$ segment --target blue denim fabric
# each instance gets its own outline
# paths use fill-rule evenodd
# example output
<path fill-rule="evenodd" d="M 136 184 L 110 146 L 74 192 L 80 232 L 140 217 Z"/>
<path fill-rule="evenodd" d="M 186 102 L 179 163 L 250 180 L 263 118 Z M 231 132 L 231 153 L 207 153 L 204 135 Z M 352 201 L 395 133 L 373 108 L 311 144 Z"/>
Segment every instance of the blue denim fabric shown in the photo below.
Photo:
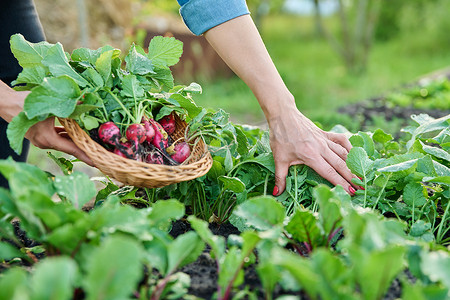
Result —
<path fill-rule="evenodd" d="M 243 15 L 249 14 L 250 13 L 246 4 L 245 0 L 177 0 L 181 7 L 180 9 L 180 13 L 187 27 L 196 35 L 201 35 L 206 31 L 214 27 L 227 21 Z"/>

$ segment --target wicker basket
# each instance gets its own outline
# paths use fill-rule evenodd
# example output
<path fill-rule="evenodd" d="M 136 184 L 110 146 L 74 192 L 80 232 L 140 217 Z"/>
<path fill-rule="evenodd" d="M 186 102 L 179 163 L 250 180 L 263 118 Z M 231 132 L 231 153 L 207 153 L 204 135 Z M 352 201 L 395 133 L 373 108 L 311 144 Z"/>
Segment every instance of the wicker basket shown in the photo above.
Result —
<path fill-rule="evenodd" d="M 145 163 L 125 158 L 108 151 L 102 146 L 90 138 L 88 134 L 80 128 L 77 122 L 71 119 L 59 119 L 69 135 L 76 145 L 85 152 L 99 170 L 105 174 L 124 184 L 139 187 L 153 188 L 166 186 L 171 184 L 194 179 L 204 175 L 208 172 L 212 165 L 212 158 L 203 140 L 199 140 L 194 149 L 191 149 L 191 154 L 188 160 L 177 166 L 171 166 Z M 184 132 L 187 125 L 185 122 L 176 117 L 176 130 L 171 136 L 174 141 L 184 136 Z"/>

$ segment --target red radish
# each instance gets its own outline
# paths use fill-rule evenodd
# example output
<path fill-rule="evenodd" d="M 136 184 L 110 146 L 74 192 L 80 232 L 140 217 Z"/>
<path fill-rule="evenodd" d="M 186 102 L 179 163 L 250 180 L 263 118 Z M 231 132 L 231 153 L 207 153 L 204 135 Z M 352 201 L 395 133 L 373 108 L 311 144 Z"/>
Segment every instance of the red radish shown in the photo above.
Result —
<path fill-rule="evenodd" d="M 165 116 L 161 119 L 158 121 L 164 129 L 168 134 L 172 134 L 175 130 L 175 122 L 174 118 L 173 113 L 172 114 Z"/>
<path fill-rule="evenodd" d="M 155 134 L 155 130 L 148 120 L 143 120 L 142 123 L 146 131 L 146 140 L 149 144 L 150 143 L 153 141 Z"/>
<path fill-rule="evenodd" d="M 113 151 L 113 153 L 125 158 L 129 158 L 117 148 L 116 147 Z"/>
<path fill-rule="evenodd" d="M 117 145 L 121 136 L 120 130 L 114 122 L 109 121 L 100 125 L 98 129 L 98 135 L 101 141 L 108 144 L 113 145 Z"/>
<path fill-rule="evenodd" d="M 135 151 L 134 151 L 131 143 L 129 142 L 119 142 L 113 152 L 114 153 L 120 156 L 127 158 L 135 159 L 136 157 Z"/>
<path fill-rule="evenodd" d="M 165 149 L 168 145 L 168 135 L 167 133 L 162 127 L 159 123 L 151 119 L 150 122 L 152 125 L 155 131 L 155 135 L 152 144 L 156 147 L 161 150 Z"/>
<path fill-rule="evenodd" d="M 171 154 L 172 159 L 179 163 L 181 163 L 185 161 L 190 155 L 190 149 L 189 145 L 185 142 L 181 142 L 181 143 L 176 144 L 174 148 L 175 153 L 172 156 Z"/>
<path fill-rule="evenodd" d="M 147 156 L 146 161 L 147 163 L 156 164 L 164 164 L 163 156 L 158 152 L 154 151 L 155 152 L 152 152 Z"/>
<path fill-rule="evenodd" d="M 146 140 L 146 132 L 144 126 L 140 124 L 133 124 L 129 125 L 126 131 L 126 136 L 129 141 L 133 143 L 136 148 L 136 150 L 138 149 L 138 145 L 142 143 Z"/>

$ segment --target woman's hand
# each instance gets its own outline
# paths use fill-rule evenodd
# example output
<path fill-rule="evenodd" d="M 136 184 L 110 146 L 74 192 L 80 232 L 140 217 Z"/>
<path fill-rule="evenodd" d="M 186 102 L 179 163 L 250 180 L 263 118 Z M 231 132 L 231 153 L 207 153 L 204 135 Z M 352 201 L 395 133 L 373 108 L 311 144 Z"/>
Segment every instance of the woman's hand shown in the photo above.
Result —
<path fill-rule="evenodd" d="M 284 191 L 289 167 L 293 165 L 303 164 L 307 165 L 313 169 L 321 176 L 330 182 L 335 185 L 341 185 L 349 194 L 353 195 L 358 186 L 350 182 L 352 178 L 356 178 L 347 167 L 345 162 L 348 153 L 352 146 L 344 134 L 325 132 L 319 128 L 294 107 L 292 109 L 286 110 L 277 118 L 269 119 L 270 135 L 270 141 L 273 152 L 275 163 L 275 187 L 273 193 L 274 196 L 278 196 Z"/>
<path fill-rule="evenodd" d="M 28 131 L 25 137 L 34 145 L 39 148 L 44 149 L 52 149 L 60 151 L 74 156 L 83 161 L 90 166 L 94 166 L 94 165 L 90 158 L 79 148 L 75 144 L 70 138 L 65 130 L 63 126 L 55 126 L 55 118 L 51 117 L 32 126 Z"/>
<path fill-rule="evenodd" d="M 55 118 L 53 117 L 40 122 L 31 127 L 26 134 L 26 138 L 35 146 L 42 149 L 52 149 L 64 152 L 74 156 L 91 166 L 94 166 L 93 163 L 87 155 L 79 148 L 75 144 L 68 136 L 63 127 L 59 126 L 55 126 Z M 24 100 L 29 92 L 25 91 L 15 91 L 2 82 L 0 80 L 0 97 L 2 100 L 0 106 L 0 116 L 9 123 L 10 121 L 23 110 Z"/>

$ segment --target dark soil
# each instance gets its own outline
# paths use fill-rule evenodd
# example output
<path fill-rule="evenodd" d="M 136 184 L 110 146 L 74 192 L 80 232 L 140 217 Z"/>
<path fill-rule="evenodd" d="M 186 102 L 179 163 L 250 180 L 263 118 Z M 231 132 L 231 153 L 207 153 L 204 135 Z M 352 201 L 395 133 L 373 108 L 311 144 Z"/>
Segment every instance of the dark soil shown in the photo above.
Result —
<path fill-rule="evenodd" d="M 380 118 L 380 117 L 389 122 L 396 120 L 401 122 L 402 127 L 407 126 L 412 114 L 427 114 L 432 117 L 439 118 L 450 114 L 450 110 L 428 109 L 419 109 L 412 107 L 392 107 L 386 104 L 385 95 L 381 95 L 366 100 L 343 107 L 338 110 L 341 113 L 351 116 L 354 121 L 360 123 L 358 128 L 365 130 L 369 128 L 376 122 L 373 121 Z M 443 70 L 439 70 L 434 73 L 423 76 L 417 80 L 403 85 L 391 92 L 400 91 L 418 86 L 422 80 L 430 81 L 445 78 L 450 80 L 450 69 L 445 69 Z M 399 136 L 395 136 L 395 138 L 399 138 Z"/>
<path fill-rule="evenodd" d="M 373 124 L 375 119 L 381 117 L 388 121 L 399 120 L 403 120 L 403 126 L 406 126 L 412 114 L 427 114 L 435 118 L 439 118 L 448 115 L 450 111 L 434 109 L 418 109 L 411 107 L 389 107 L 385 102 L 383 97 L 378 97 L 339 108 L 338 112 L 354 117 L 354 120 L 360 120 L 359 128 L 363 128 L 364 129 Z"/>

